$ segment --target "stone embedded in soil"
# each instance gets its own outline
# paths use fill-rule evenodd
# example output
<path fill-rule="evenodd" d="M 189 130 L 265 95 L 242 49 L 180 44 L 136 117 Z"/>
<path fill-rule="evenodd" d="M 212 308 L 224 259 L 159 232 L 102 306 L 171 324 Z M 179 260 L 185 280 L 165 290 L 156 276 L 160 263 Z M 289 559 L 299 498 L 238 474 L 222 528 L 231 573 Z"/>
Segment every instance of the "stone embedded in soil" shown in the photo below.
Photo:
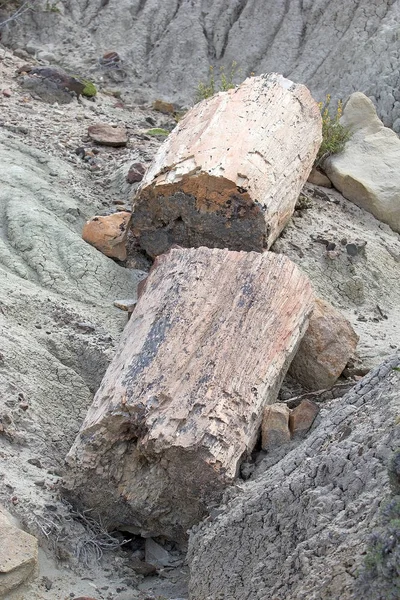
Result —
<path fill-rule="evenodd" d="M 155 100 L 152 105 L 153 110 L 160 112 L 164 114 L 172 114 L 175 112 L 175 108 L 173 104 L 165 101 L 159 100 Z"/>
<path fill-rule="evenodd" d="M 121 147 L 126 146 L 128 139 L 126 129 L 123 127 L 113 127 L 107 124 L 96 124 L 88 127 L 88 134 L 91 139 L 95 142 L 102 145 L 114 147 Z"/>
<path fill-rule="evenodd" d="M 146 169 L 144 165 L 140 163 L 135 163 L 131 165 L 131 166 L 126 177 L 126 181 L 131 184 L 142 181 Z"/>
<path fill-rule="evenodd" d="M 82 233 L 82 238 L 91 245 L 95 247 L 105 255 L 122 261 L 126 259 L 126 240 L 128 229 L 128 224 L 131 217 L 131 213 L 126 211 L 121 211 L 115 214 L 104 216 L 95 216 L 85 224 Z"/>
<path fill-rule="evenodd" d="M 316 403 L 311 400 L 305 399 L 296 407 L 290 412 L 289 419 L 289 424 L 290 432 L 293 437 L 301 437 L 305 435 L 311 427 L 320 409 Z"/>
<path fill-rule="evenodd" d="M 321 117 L 319 109 L 306 87 L 291 82 L 277 73 L 247 79 L 238 88 L 220 93 L 194 106 L 179 123 L 159 150 L 144 177 L 134 201 L 132 229 L 142 248 L 153 257 L 166 251 L 175 244 L 190 247 L 208 246 L 250 251 L 262 251 L 269 248 L 290 219 L 301 189 L 310 172 L 321 141 Z"/>
<path fill-rule="evenodd" d="M 348 320 L 337 310 L 328 303 L 320 299 L 316 299 L 314 309 L 311 316 L 308 329 L 301 342 L 297 353 L 289 369 L 289 374 L 307 389 L 312 390 L 319 390 L 332 387 L 342 372 L 351 356 L 355 351 L 359 339 Z"/>
<path fill-rule="evenodd" d="M 262 436 L 262 442 L 261 440 L 262 449 L 264 450 L 284 444 L 290 441 L 289 420 L 290 411 L 286 404 L 278 403 L 273 404 L 273 405 L 265 407 L 263 415 L 261 430 Z"/>
<path fill-rule="evenodd" d="M 139 299 L 119 346 L 76 440 L 68 455 L 67 494 L 75 504 L 91 509 L 113 526 L 185 542 L 187 529 L 203 518 L 210 503 L 219 502 L 224 488 L 235 480 L 243 457 L 251 452 L 257 440 L 264 406 L 275 402 L 280 385 L 307 324 L 309 314 L 313 307 L 313 293 L 307 277 L 286 257 L 270 253 L 234 252 L 203 247 L 198 249 L 171 249 L 169 253 L 158 258 L 139 292 Z"/>
<path fill-rule="evenodd" d="M 40 97 L 44 102 L 51 103 L 58 102 L 64 104 L 71 102 L 74 99 L 70 92 L 74 92 L 79 98 L 85 88 L 85 84 L 58 67 L 50 67 L 25 65 L 18 70 L 30 74 L 20 79 L 20 84 L 26 89 Z"/>
<path fill-rule="evenodd" d="M 32 577 L 34 575 L 38 565 L 38 543 L 36 538 L 14 526 L 0 507 L 0 599 L 6 600 L 9 593 L 17 588 Z"/>
<path fill-rule="evenodd" d="M 310 174 L 309 175 L 307 181 L 312 184 L 324 187 L 330 188 L 332 187 L 332 183 L 328 177 L 322 172 L 319 170 L 313 167 Z"/>

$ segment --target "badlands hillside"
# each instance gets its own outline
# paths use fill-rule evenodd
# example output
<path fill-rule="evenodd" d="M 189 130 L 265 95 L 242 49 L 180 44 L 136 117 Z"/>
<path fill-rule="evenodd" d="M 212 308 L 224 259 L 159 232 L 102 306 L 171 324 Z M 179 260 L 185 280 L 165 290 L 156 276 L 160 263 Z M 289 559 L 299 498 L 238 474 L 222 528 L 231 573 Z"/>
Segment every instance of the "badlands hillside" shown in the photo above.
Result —
<path fill-rule="evenodd" d="M 5 0 L 0 5 L 0 600 L 397 600 L 400 595 L 400 141 L 399 53 L 400 2 L 396 0 L 305 1 L 71 0 L 21 2 Z M 334 130 L 347 132 L 344 148 L 315 162 L 328 118 L 318 104 L 330 94 Z M 219 83 L 220 66 L 227 74 L 235 61 L 235 86 L 195 104 L 196 89 L 213 65 Z"/>

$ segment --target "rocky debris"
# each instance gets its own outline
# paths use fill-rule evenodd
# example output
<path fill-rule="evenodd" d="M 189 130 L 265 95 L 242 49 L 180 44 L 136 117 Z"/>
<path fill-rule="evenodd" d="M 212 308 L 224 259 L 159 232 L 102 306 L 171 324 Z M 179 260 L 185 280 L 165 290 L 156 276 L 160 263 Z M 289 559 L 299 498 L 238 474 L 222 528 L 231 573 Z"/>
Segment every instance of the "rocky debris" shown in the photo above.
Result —
<path fill-rule="evenodd" d="M 225 487 L 234 481 L 243 456 L 252 451 L 258 436 L 264 406 L 275 401 L 283 377 L 307 325 L 307 318 L 313 306 L 313 295 L 307 279 L 285 257 L 267 253 L 240 253 L 202 247 L 198 249 L 174 249 L 157 259 L 140 292 L 140 296 L 113 362 L 110 366 L 77 438 L 67 457 L 68 467 L 67 481 L 68 495 L 78 506 L 90 508 L 113 526 L 153 535 L 161 535 L 183 543 L 186 538 L 186 530 L 206 514 L 208 504 L 218 502 Z"/>
<path fill-rule="evenodd" d="M 266 450 L 271 447 L 275 447 L 287 443 L 290 439 L 289 423 L 290 409 L 284 404 L 280 403 L 276 403 L 268 406 L 264 409 L 261 430 L 262 436 L 261 445 L 263 450 Z"/>
<path fill-rule="evenodd" d="M 96 216 L 85 223 L 82 233 L 82 238 L 101 252 L 107 256 L 112 258 L 116 258 L 121 261 L 125 260 L 127 255 L 126 248 L 126 240 L 129 222 L 131 218 L 131 213 L 126 211 L 123 211 L 105 216 Z"/>
<path fill-rule="evenodd" d="M 132 230 L 144 250 L 151 256 L 158 256 L 174 244 L 195 247 L 206 245 L 212 247 L 227 247 L 233 250 L 262 251 L 271 245 L 287 223 L 293 211 L 300 191 L 310 171 L 321 140 L 321 118 L 318 107 L 305 86 L 295 84 L 276 73 L 254 78 L 249 78 L 238 88 L 221 93 L 194 106 L 172 131 L 149 167 L 134 200 Z"/>
<path fill-rule="evenodd" d="M 324 187 L 330 188 L 332 187 L 332 183 L 328 177 L 320 170 L 314 167 L 313 167 L 310 174 L 309 175 L 307 181 L 312 184 Z"/>
<path fill-rule="evenodd" d="M 332 387 L 344 369 L 349 359 L 355 351 L 359 338 L 346 318 L 337 310 L 328 303 L 320 299 L 316 299 L 314 308 L 307 331 L 304 336 L 289 371 L 290 375 L 302 384 L 308 390 L 319 390 Z"/>
<path fill-rule="evenodd" d="M 320 410 L 320 407 L 314 402 L 305 398 L 303 401 L 290 412 L 289 421 L 289 428 L 292 437 L 303 437 L 308 432 Z"/>
<path fill-rule="evenodd" d="M 395 426 L 399 406 L 400 376 L 392 368 L 400 363 L 400 359 L 396 357 L 389 360 L 364 378 L 320 420 L 308 437 L 280 460 L 260 471 L 256 478 L 232 492 L 216 516 L 205 521 L 191 532 L 188 557 L 191 575 L 190 582 L 191 597 L 201 600 L 216 598 L 235 600 L 259 600 L 267 598 L 282 598 L 296 600 L 306 597 L 352 599 L 357 586 L 357 575 L 364 558 L 365 546 L 369 533 L 376 522 L 382 501 L 390 491 L 388 471 L 391 455 L 400 445 L 400 428 Z"/>
<path fill-rule="evenodd" d="M 267 451 L 282 445 L 286 444 L 293 438 L 303 437 L 310 429 L 320 409 L 316 403 L 308 399 L 302 399 L 291 411 L 286 403 L 276 403 L 266 407 L 263 412 L 263 416 L 261 428 L 261 446 L 263 450 Z"/>
<path fill-rule="evenodd" d="M 136 183 L 142 181 L 146 169 L 144 165 L 140 163 L 133 163 L 129 169 L 128 173 L 126 177 L 126 181 L 130 184 Z"/>
<path fill-rule="evenodd" d="M 5 511 L 0 506 L 0 598 L 6 600 L 11 592 L 26 582 L 33 577 L 38 566 L 38 543 L 36 538 L 23 531 L 14 525 L 7 516 Z"/>
<path fill-rule="evenodd" d="M 126 146 L 128 139 L 126 130 L 122 127 L 114 127 L 110 125 L 106 124 L 96 124 L 88 127 L 88 134 L 91 139 L 95 142 L 102 145 L 116 147 L 121 147 Z"/>
<path fill-rule="evenodd" d="M 341 123 L 350 129 L 352 136 L 347 143 L 343 152 L 328 159 L 324 164 L 324 168 L 336 188 L 347 198 L 362 208 L 368 211 L 381 221 L 388 224 L 394 231 L 400 232 L 400 175 L 398 167 L 400 160 L 400 140 L 394 131 L 386 127 L 378 117 L 372 101 L 359 91 L 351 95 L 344 108 Z"/>

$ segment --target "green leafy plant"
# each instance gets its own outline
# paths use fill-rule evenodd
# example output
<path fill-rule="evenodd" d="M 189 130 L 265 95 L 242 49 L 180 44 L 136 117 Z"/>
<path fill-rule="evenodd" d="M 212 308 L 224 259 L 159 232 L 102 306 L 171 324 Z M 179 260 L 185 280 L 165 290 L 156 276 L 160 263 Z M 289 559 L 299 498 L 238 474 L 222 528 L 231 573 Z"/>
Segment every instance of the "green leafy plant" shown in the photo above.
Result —
<path fill-rule="evenodd" d="M 87 80 L 82 80 L 82 82 L 85 86 L 81 94 L 87 97 L 94 97 L 97 93 L 97 89 L 96 87 L 91 81 Z"/>
<path fill-rule="evenodd" d="M 216 78 L 214 66 L 209 66 L 209 74 L 207 82 L 200 82 L 197 87 L 196 92 L 195 101 L 197 102 L 210 97 L 220 91 L 226 91 L 235 87 L 234 80 L 235 77 L 241 73 L 240 69 L 238 69 L 236 61 L 233 61 L 227 74 L 224 66 L 221 66 L 219 70 L 219 77 Z"/>
<path fill-rule="evenodd" d="M 343 105 L 341 100 L 338 101 L 337 106 L 333 114 L 331 108 L 331 97 L 328 93 L 324 102 L 318 104 L 321 112 L 322 120 L 322 131 L 323 139 L 314 164 L 317 167 L 322 165 L 323 161 L 331 155 L 339 153 L 343 150 L 346 143 L 351 138 L 351 132 L 339 122 L 342 115 Z"/>

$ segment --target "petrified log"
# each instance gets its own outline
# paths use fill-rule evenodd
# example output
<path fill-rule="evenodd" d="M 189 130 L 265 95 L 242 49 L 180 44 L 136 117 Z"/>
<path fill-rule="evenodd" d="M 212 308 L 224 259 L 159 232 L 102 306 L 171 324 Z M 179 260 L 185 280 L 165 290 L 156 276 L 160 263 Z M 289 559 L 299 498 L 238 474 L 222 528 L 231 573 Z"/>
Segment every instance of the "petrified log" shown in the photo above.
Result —
<path fill-rule="evenodd" d="M 202 519 L 209 504 L 219 501 L 223 490 L 236 477 L 241 460 L 253 449 L 261 423 L 263 406 L 275 402 L 279 387 L 305 329 L 313 306 L 313 294 L 307 277 L 284 255 L 237 252 L 204 248 L 196 249 L 174 249 L 157 259 L 144 285 L 139 299 L 116 353 L 67 459 L 70 470 L 66 480 L 70 498 L 81 507 L 91 508 L 112 526 L 152 535 L 161 535 L 183 542 L 188 528 Z"/>
<path fill-rule="evenodd" d="M 296 84 L 274 73 L 248 79 L 238 88 L 221 93 L 194 106 L 169 136 L 156 155 L 141 184 L 134 202 L 132 228 L 142 247 L 149 255 L 156 256 L 164 252 L 174 244 L 191 247 L 205 246 L 251 251 L 261 251 L 270 247 L 292 215 L 298 195 L 310 172 L 321 141 L 321 119 L 318 107 L 305 86 Z"/>

